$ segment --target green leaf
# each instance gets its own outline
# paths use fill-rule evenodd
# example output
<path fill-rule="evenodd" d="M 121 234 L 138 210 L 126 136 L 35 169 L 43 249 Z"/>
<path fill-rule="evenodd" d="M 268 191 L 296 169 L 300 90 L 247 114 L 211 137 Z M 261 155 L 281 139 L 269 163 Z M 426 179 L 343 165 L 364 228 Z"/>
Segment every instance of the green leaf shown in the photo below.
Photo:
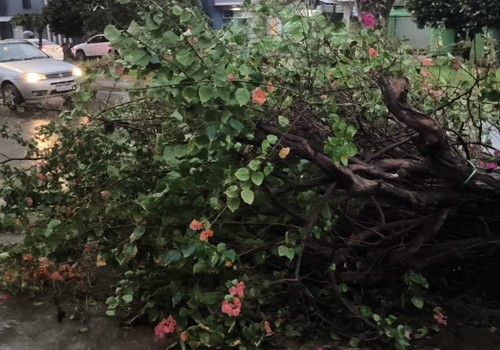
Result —
<path fill-rule="evenodd" d="M 261 164 L 261 160 L 257 159 L 253 159 L 253 160 L 249 162 L 248 166 L 251 170 L 256 171 L 258 170 Z"/>
<path fill-rule="evenodd" d="M 238 180 L 242 181 L 246 181 L 250 179 L 250 174 L 248 169 L 246 168 L 241 168 L 237 170 L 234 175 L 235 175 Z"/>
<path fill-rule="evenodd" d="M 111 44 L 115 43 L 121 39 L 121 31 L 117 29 L 114 25 L 107 25 L 104 30 L 104 34 L 106 38 L 110 41 Z"/>
<path fill-rule="evenodd" d="M 235 185 L 231 185 L 225 192 L 226 196 L 229 198 L 236 198 L 239 194 L 239 190 L 237 186 Z"/>
<path fill-rule="evenodd" d="M 280 257 L 283 256 L 287 257 L 289 260 L 293 260 L 293 259 L 295 255 L 295 250 L 294 248 L 290 248 L 284 245 L 280 245 L 278 249 L 278 253 Z"/>
<path fill-rule="evenodd" d="M 278 137 L 275 135 L 271 135 L 273 134 L 269 135 L 268 135 L 266 139 L 268 140 L 271 145 L 273 145 L 277 143 L 278 141 Z"/>
<path fill-rule="evenodd" d="M 176 46 L 179 39 L 179 38 L 176 34 L 171 31 L 167 31 L 162 34 L 162 44 L 167 48 L 172 48 Z"/>
<path fill-rule="evenodd" d="M 411 303 L 412 301 L 413 305 L 419 309 L 422 309 L 425 303 L 423 298 L 419 296 L 415 296 L 411 298 Z"/>
<path fill-rule="evenodd" d="M 141 225 L 136 227 L 130 237 L 130 241 L 133 242 L 141 238 L 145 232 L 145 226 Z"/>
<path fill-rule="evenodd" d="M 227 205 L 231 212 L 234 212 L 239 208 L 240 204 L 240 197 L 238 196 L 234 198 L 228 198 L 227 203 Z"/>
<path fill-rule="evenodd" d="M 133 300 L 133 295 L 129 294 L 128 294 L 121 296 L 121 299 L 127 303 L 131 303 Z"/>
<path fill-rule="evenodd" d="M 164 254 L 161 258 L 161 263 L 164 265 L 168 265 L 173 264 L 181 260 L 182 256 L 181 252 L 177 250 L 169 250 L 168 252 Z"/>
<path fill-rule="evenodd" d="M 211 86 L 207 85 L 202 85 L 199 89 L 198 93 L 199 95 L 200 101 L 203 103 L 205 103 L 210 100 L 213 96 L 213 89 Z"/>
<path fill-rule="evenodd" d="M 239 105 L 242 106 L 246 105 L 249 101 L 250 99 L 250 92 L 245 88 L 240 88 L 236 91 L 235 96 L 235 97 Z"/>
<path fill-rule="evenodd" d="M 254 172 L 253 174 L 252 172 L 251 179 L 252 181 L 255 185 L 260 186 L 263 182 L 264 178 L 264 174 L 261 172 Z"/>
<path fill-rule="evenodd" d="M 172 13 L 177 16 L 179 16 L 183 13 L 183 9 L 179 6 L 178 5 L 174 5 L 172 8 Z"/>
<path fill-rule="evenodd" d="M 132 259 L 137 255 L 138 251 L 138 249 L 136 245 L 134 244 L 126 244 L 124 247 L 122 252 L 125 259 L 126 260 L 128 261 Z"/>
<path fill-rule="evenodd" d="M 112 165 L 108 165 L 106 171 L 107 169 L 107 173 L 110 179 L 111 180 L 115 181 L 119 179 L 120 179 L 120 174 L 119 169 Z"/>
<path fill-rule="evenodd" d="M 241 197 L 245 203 L 249 204 L 249 205 L 253 203 L 254 199 L 254 192 L 248 188 L 244 188 L 241 193 Z"/>
<path fill-rule="evenodd" d="M 194 62 L 194 58 L 191 52 L 192 51 L 190 51 L 186 49 L 183 49 L 179 51 L 176 56 L 176 60 L 181 64 L 186 67 L 190 65 Z"/>
<path fill-rule="evenodd" d="M 278 115 L 278 122 L 281 127 L 288 127 L 289 125 L 289 119 L 285 117 L 280 115 L 279 117 Z"/>

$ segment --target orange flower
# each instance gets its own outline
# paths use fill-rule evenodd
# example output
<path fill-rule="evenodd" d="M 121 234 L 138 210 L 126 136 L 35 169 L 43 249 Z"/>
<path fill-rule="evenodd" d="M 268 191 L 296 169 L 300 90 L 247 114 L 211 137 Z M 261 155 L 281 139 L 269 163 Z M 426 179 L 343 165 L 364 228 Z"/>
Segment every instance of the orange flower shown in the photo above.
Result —
<path fill-rule="evenodd" d="M 203 229 L 203 225 L 200 221 L 193 219 L 189 226 L 190 229 L 195 231 Z"/>
<path fill-rule="evenodd" d="M 326 99 L 328 96 L 324 94 L 319 97 L 322 99 Z"/>
<path fill-rule="evenodd" d="M 226 261 L 225 264 L 226 267 L 231 267 L 232 265 L 233 264 L 229 261 Z"/>
<path fill-rule="evenodd" d="M 25 254 L 23 257 L 23 261 L 27 262 L 31 262 L 33 261 L 33 257 L 31 253 L 27 253 L 29 254 Z"/>
<path fill-rule="evenodd" d="M 187 335 L 184 331 L 182 334 L 181 332 L 180 338 L 182 342 L 186 342 L 188 337 L 187 336 Z"/>
<path fill-rule="evenodd" d="M 422 65 L 425 66 L 431 66 L 433 62 L 432 58 L 423 58 L 421 61 Z"/>
<path fill-rule="evenodd" d="M 252 95 L 252 102 L 255 104 L 262 105 L 265 103 L 266 99 L 266 93 L 262 90 L 259 88 L 257 88 L 253 90 Z"/>
<path fill-rule="evenodd" d="M 268 92 L 272 92 L 274 89 L 274 87 L 271 81 L 268 81 L 267 86 L 267 90 Z"/>
<path fill-rule="evenodd" d="M 374 48 L 369 48 L 368 52 L 371 57 L 377 57 L 378 55 L 377 49 L 376 51 Z"/>
<path fill-rule="evenodd" d="M 330 77 L 334 76 L 333 75 L 333 74 L 330 70 L 328 73 L 327 71 L 327 76 Z"/>
<path fill-rule="evenodd" d="M 200 240 L 205 241 L 207 241 L 209 237 L 212 237 L 214 232 L 213 231 L 208 229 L 209 230 L 205 230 L 200 233 Z"/>
<path fill-rule="evenodd" d="M 51 274 L 51 280 L 54 281 L 62 281 L 62 278 L 59 272 L 56 271 Z"/>

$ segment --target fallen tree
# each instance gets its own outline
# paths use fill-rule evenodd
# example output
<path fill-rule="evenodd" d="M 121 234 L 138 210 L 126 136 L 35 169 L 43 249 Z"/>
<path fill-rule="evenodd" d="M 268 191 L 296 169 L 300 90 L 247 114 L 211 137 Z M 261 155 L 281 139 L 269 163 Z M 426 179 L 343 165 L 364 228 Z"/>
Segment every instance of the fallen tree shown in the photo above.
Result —
<path fill-rule="evenodd" d="M 74 97 L 75 109 L 62 114 L 62 125 L 50 124 L 40 131 L 44 138 L 58 137 L 51 149 L 39 150 L 32 144 L 33 157 L 45 160 L 29 172 L 4 166 L 4 228 L 10 221 L 14 230 L 27 232 L 26 244 L 14 251 L 32 254 L 29 260 L 11 252 L 3 267 L 11 272 L 1 280 L 4 289 L 24 284 L 75 282 L 65 265 L 64 278 L 54 273 L 67 258 L 84 268 L 77 278 L 105 265 L 126 270 L 108 301 L 108 314 L 135 320 L 145 318 L 158 323 L 156 334 L 180 333 L 171 338 L 191 347 L 225 345 L 258 347 L 265 342 L 280 344 L 283 338 L 311 339 L 324 334 L 370 343 L 386 334 L 398 349 L 405 349 L 411 337 L 424 334 L 405 318 L 420 308 L 442 325 L 446 323 L 440 304 L 431 296 L 427 280 L 454 283 L 452 272 L 460 267 L 471 281 L 480 275 L 475 271 L 480 260 L 483 273 L 495 270 L 499 229 L 497 151 L 490 141 L 498 130 L 498 86 L 495 69 L 468 66 L 451 57 L 428 58 L 414 57 L 409 48 L 392 41 L 376 28 L 365 28 L 356 33 L 337 30 L 322 16 L 308 17 L 297 7 L 276 8 L 261 1 L 244 27 L 235 23 L 221 32 L 212 32 L 199 13 L 174 2 L 164 8 L 151 2 L 143 13 L 144 27 L 133 22 L 125 32 L 108 25 L 105 34 L 123 58 L 96 74 L 91 72 Z M 128 90 L 132 100 L 91 113 L 92 86 L 98 73 L 119 81 L 122 74 L 136 72 L 139 85 Z M 280 33 L 265 27 L 269 16 L 279 18 Z M 86 122 L 77 128 L 67 126 L 84 116 Z"/>

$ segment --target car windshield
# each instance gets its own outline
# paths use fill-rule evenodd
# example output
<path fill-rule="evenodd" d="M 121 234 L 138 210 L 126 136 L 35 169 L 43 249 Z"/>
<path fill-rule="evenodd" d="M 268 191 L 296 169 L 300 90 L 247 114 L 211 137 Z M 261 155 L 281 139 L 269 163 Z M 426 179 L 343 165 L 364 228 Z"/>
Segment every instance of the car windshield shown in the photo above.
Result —
<path fill-rule="evenodd" d="M 48 58 L 50 57 L 34 46 L 28 43 L 0 43 L 0 62 L 19 61 L 25 60 L 40 59 Z"/>

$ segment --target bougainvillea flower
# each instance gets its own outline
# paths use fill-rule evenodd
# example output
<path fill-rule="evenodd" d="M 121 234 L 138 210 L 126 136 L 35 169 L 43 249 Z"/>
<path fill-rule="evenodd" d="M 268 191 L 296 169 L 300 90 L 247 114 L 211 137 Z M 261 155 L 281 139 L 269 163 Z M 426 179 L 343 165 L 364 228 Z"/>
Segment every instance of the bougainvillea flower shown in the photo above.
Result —
<path fill-rule="evenodd" d="M 211 230 L 205 230 L 200 233 L 200 240 L 205 241 L 207 241 L 209 237 L 212 237 L 214 232 Z"/>
<path fill-rule="evenodd" d="M 180 338 L 182 342 L 186 342 L 188 337 L 187 336 L 187 335 L 184 331 L 182 334 L 181 332 Z"/>
<path fill-rule="evenodd" d="M 259 88 L 257 88 L 253 90 L 252 95 L 252 103 L 260 105 L 263 105 L 266 101 L 266 93 L 262 90 Z"/>
<path fill-rule="evenodd" d="M 242 281 L 240 281 L 234 286 L 230 288 L 229 289 L 229 294 L 233 296 L 238 295 L 238 297 L 243 298 L 244 296 L 244 290 L 246 287 L 244 282 Z"/>
<path fill-rule="evenodd" d="M 443 313 L 441 308 L 440 307 L 436 307 L 434 310 L 434 318 L 439 325 L 447 325 L 447 322 L 446 317 Z"/>
<path fill-rule="evenodd" d="M 169 318 L 164 319 L 156 326 L 154 330 L 156 335 L 161 338 L 163 338 L 166 334 L 170 334 L 175 332 L 176 328 L 176 321 L 171 315 L 167 317 Z"/>
<path fill-rule="evenodd" d="M 421 68 L 420 73 L 421 75 L 425 77 L 431 77 L 431 74 L 428 70 L 422 69 Z"/>
<path fill-rule="evenodd" d="M 269 321 L 266 320 L 263 324 L 263 327 L 267 335 L 272 335 L 273 333 L 272 329 L 271 329 Z"/>
<path fill-rule="evenodd" d="M 368 52 L 371 57 L 377 57 L 378 55 L 378 54 L 377 50 L 373 48 L 369 48 Z"/>
<path fill-rule="evenodd" d="M 421 61 L 422 65 L 425 66 L 432 66 L 433 62 L 432 58 L 423 58 Z"/>
<path fill-rule="evenodd" d="M 223 313 L 224 313 L 231 317 L 236 317 L 240 315 L 241 311 L 241 302 L 238 298 L 234 297 L 233 298 L 231 302 L 230 302 L 226 300 L 223 301 L 221 309 Z"/>
<path fill-rule="evenodd" d="M 195 231 L 203 229 L 203 224 L 199 221 L 195 219 L 193 219 L 189 226 L 190 229 Z"/>
<path fill-rule="evenodd" d="M 371 13 L 366 13 L 362 14 L 362 21 L 365 27 L 370 28 L 374 28 L 376 24 L 376 20 L 374 15 Z"/>

